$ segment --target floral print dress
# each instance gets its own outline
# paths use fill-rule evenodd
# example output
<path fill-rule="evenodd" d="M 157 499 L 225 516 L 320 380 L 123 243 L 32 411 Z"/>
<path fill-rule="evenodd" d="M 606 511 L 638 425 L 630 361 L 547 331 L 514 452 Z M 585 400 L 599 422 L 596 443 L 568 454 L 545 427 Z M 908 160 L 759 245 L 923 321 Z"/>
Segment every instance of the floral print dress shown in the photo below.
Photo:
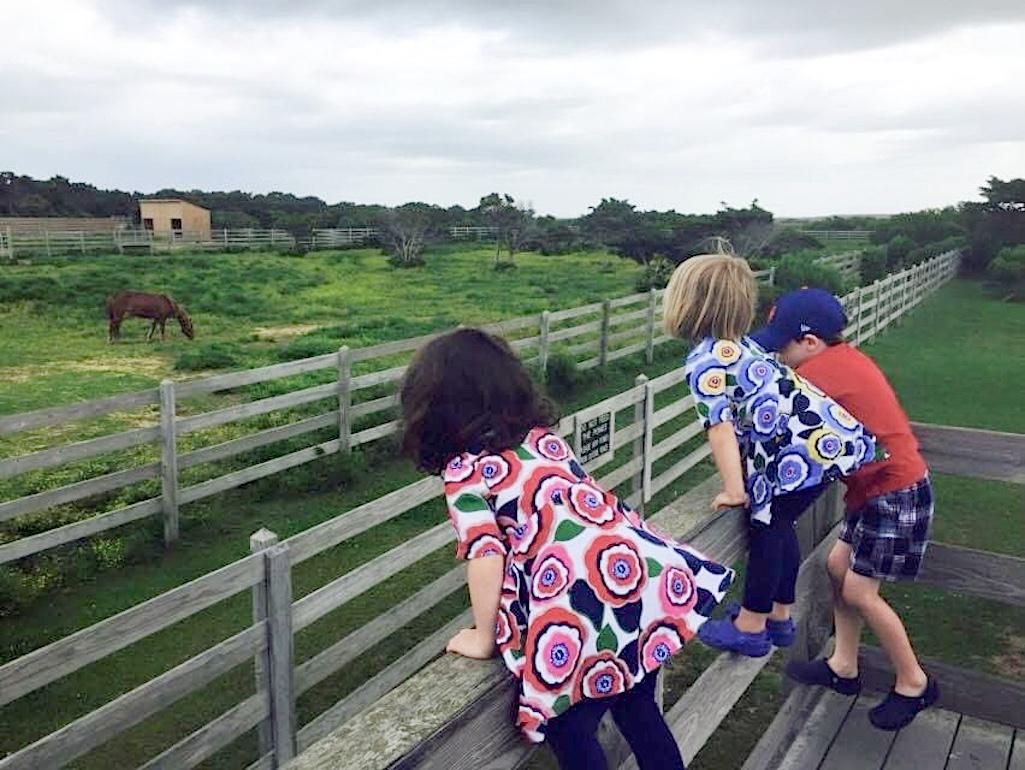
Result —
<path fill-rule="evenodd" d="M 585 698 L 605 698 L 624 692 L 655 671 L 691 638 L 722 598 L 734 578 L 732 571 L 656 530 L 616 496 L 599 488 L 577 461 L 566 442 L 546 428 L 534 428 L 520 446 L 494 454 L 469 452 L 450 460 L 443 474 L 449 514 L 458 536 L 458 557 L 470 559 L 499 554 L 506 562 L 496 629 L 498 647 L 508 668 L 521 681 L 517 724 L 531 742 L 543 741 L 545 723 Z"/>
<path fill-rule="evenodd" d="M 882 456 L 874 435 L 842 406 L 784 364 L 779 363 L 746 335 L 740 341 L 705 339 L 692 348 L 685 361 L 686 378 L 705 429 L 726 421 L 733 423 L 745 467 L 745 482 L 750 501 L 752 522 L 765 524 L 771 523 L 771 502 L 774 497 L 833 481 Z"/>

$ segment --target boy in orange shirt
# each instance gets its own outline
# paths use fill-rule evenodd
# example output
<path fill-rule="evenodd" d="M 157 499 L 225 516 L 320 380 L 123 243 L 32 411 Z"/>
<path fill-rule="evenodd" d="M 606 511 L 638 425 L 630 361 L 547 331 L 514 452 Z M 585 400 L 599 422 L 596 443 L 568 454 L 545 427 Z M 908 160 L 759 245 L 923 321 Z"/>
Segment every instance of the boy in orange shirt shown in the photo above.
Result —
<path fill-rule="evenodd" d="M 883 730 L 897 730 L 909 724 L 920 711 L 936 702 L 939 696 L 938 684 L 922 670 L 900 618 L 879 593 L 881 582 L 917 578 L 928 540 L 934 505 L 927 466 L 919 452 L 909 421 L 886 377 L 871 358 L 842 341 L 847 319 L 838 300 L 825 290 L 804 288 L 779 297 L 767 326 L 750 336 L 758 343 L 842 405 L 877 437 L 889 456 L 842 479 L 846 486 L 846 518 L 826 564 L 834 587 L 835 652 L 828 659 L 789 663 L 786 674 L 804 684 L 826 686 L 847 695 L 859 693 L 858 652 L 862 623 L 867 621 L 896 669 L 896 684 L 886 698 L 868 714 L 873 725 Z"/>

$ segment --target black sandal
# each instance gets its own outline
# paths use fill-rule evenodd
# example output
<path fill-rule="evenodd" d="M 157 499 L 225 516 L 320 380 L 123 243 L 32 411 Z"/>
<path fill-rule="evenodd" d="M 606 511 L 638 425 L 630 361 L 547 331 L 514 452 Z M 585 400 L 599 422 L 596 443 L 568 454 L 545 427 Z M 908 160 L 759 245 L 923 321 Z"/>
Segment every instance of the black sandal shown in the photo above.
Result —
<path fill-rule="evenodd" d="M 852 696 L 860 693 L 862 685 L 860 676 L 850 677 L 840 677 L 830 667 L 826 659 L 818 659 L 810 661 L 791 661 L 786 665 L 785 672 L 790 678 L 802 684 L 827 687 L 843 695 Z"/>
<path fill-rule="evenodd" d="M 882 702 L 869 711 L 869 719 L 872 724 L 879 729 L 889 731 L 896 731 L 906 726 L 912 722 L 919 712 L 935 704 L 939 698 L 940 692 L 938 684 L 932 677 L 928 677 L 925 689 L 921 695 L 913 697 L 902 695 L 892 690 Z"/>

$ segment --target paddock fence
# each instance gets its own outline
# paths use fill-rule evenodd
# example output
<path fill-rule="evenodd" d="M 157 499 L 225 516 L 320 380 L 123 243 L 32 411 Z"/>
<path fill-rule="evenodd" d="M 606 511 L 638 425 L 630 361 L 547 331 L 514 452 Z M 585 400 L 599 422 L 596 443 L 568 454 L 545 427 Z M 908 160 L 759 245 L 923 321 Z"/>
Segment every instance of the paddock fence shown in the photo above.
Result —
<path fill-rule="evenodd" d="M 450 549 L 455 535 L 442 513 L 442 482 L 433 477 L 421 479 L 283 540 L 265 529 L 252 534 L 248 556 L 0 666 L 0 707 L 32 694 L 242 593 L 251 595 L 251 621 L 242 628 L 224 628 L 224 638 L 173 662 L 156 677 L 125 683 L 130 689 L 0 759 L 0 769 L 63 766 L 113 741 L 138 724 L 239 669 L 253 682 L 230 707 L 195 729 L 170 737 L 143 768 L 191 768 L 205 762 L 255 730 L 257 750 L 248 768 L 279 768 L 293 760 L 295 770 L 403 767 L 515 767 L 531 750 L 518 739 L 507 717 L 512 688 L 501 664 L 438 656 L 450 635 L 470 622 L 469 611 L 455 611 L 411 647 L 331 705 L 300 720 L 296 700 L 414 621 L 431 614 L 466 583 L 463 565 L 427 570 L 429 559 Z M 640 375 L 633 386 L 564 418 L 554 431 L 567 438 L 597 481 L 642 512 L 710 455 L 700 422 L 694 417 L 692 396 L 678 397 L 684 373 L 679 368 L 654 379 Z M 938 471 L 1025 484 L 1025 436 L 940 426 L 914 426 L 931 467 Z M 769 659 L 717 658 L 666 716 L 689 761 Z M 934 543 L 923 572 L 923 582 L 989 598 L 1025 603 L 1025 579 L 1025 560 Z M 800 633 L 790 655 L 816 655 L 828 635 L 828 583 L 819 574 L 841 511 L 836 488 L 801 523 L 802 547 L 812 553 L 799 579 Z M 679 535 L 726 564 L 741 558 L 746 544 L 745 513 L 736 509 L 708 515 L 716 481 L 700 483 L 651 517 L 662 529 Z M 340 575 L 298 591 L 292 586 L 310 581 L 295 571 L 304 563 L 416 509 L 419 528 L 400 543 Z M 371 590 L 408 569 L 428 576 L 415 591 L 390 598 L 374 618 L 302 657 L 296 653 L 298 635 L 335 612 L 353 612 Z M 895 311 L 876 304 L 864 312 L 884 313 L 871 323 L 873 335 Z M 1001 703 L 1023 695 L 1012 686 Z"/>
<path fill-rule="evenodd" d="M 441 332 L 355 349 L 343 347 L 336 352 L 259 368 L 185 381 L 164 380 L 159 387 L 106 398 L 0 417 L 0 438 L 23 433 L 46 445 L 45 430 L 126 413 L 140 414 L 141 426 L 0 459 L 0 478 L 11 492 L 0 504 L 0 523 L 59 510 L 67 512 L 68 523 L 0 541 L 0 564 L 18 560 L 150 517 L 162 517 L 165 545 L 170 546 L 179 539 L 180 507 L 333 454 L 349 454 L 354 447 L 391 439 L 397 431 L 397 388 L 412 353 Z M 577 370 L 594 369 L 634 354 L 653 362 L 656 348 L 672 340 L 660 329 L 663 289 L 486 325 L 488 331 L 504 336 L 527 364 L 547 374 L 556 355 Z M 859 343 L 869 341 L 956 273 L 959 254 L 950 252 L 845 295 L 842 300 L 851 322 L 846 336 Z M 125 503 L 84 518 L 64 506 L 114 498 Z M 283 452 L 243 467 L 224 467 L 223 462 L 245 462 L 245 453 L 271 453 L 275 445 Z M 76 463 L 83 463 L 85 476 L 64 482 Z M 103 458 L 99 476 L 91 463 Z M 255 389 L 255 400 L 240 400 Z M 760 280 L 770 279 L 769 271 L 759 272 Z"/>

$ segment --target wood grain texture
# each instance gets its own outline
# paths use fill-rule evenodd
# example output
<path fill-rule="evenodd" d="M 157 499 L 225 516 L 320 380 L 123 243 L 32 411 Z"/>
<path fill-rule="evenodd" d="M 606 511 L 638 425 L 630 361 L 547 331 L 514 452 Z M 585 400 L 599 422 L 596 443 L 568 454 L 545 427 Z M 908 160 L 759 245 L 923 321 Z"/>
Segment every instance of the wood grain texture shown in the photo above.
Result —
<path fill-rule="evenodd" d="M 952 591 L 1019 606 L 1025 606 L 1025 559 L 941 543 L 930 543 L 926 551 L 919 578 L 919 582 Z"/>
<path fill-rule="evenodd" d="M 56 447 L 17 457 L 0 460 L 0 480 L 37 470 L 56 467 L 110 452 L 118 451 L 159 439 L 161 430 L 157 427 L 146 427 L 121 432 Z"/>
<path fill-rule="evenodd" d="M 943 768 L 951 748 L 960 719 L 960 715 L 941 709 L 931 708 L 919 714 L 912 723 L 898 732 L 882 770 L 925 770 L 929 768 Z"/>
<path fill-rule="evenodd" d="M 947 762 L 946 770 L 1004 770 L 1007 766 L 1011 753 L 1013 731 L 1007 726 L 984 721 L 967 716 L 962 718 Z"/>
<path fill-rule="evenodd" d="M 848 714 L 821 765 L 819 770 L 879 770 L 895 737 L 895 733 L 876 730 L 868 720 L 868 711 L 881 700 L 881 696 L 863 695 L 858 698 Z"/>

